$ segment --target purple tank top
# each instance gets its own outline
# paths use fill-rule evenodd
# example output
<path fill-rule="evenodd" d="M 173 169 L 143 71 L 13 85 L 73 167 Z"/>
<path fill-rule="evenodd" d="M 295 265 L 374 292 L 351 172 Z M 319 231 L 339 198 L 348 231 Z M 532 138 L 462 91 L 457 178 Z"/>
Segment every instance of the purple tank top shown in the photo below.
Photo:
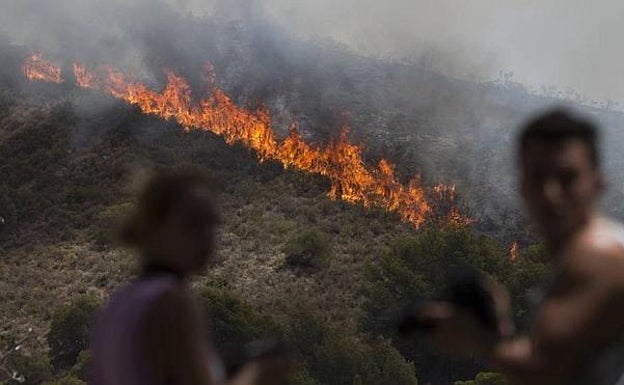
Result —
<path fill-rule="evenodd" d="M 151 305 L 164 293 L 180 285 L 179 279 L 171 274 L 163 273 L 155 273 L 137 279 L 116 293 L 99 316 L 91 340 L 92 364 L 91 385 L 166 385 L 158 382 L 156 376 L 145 360 L 145 356 L 142 350 L 142 336 L 146 314 Z"/>

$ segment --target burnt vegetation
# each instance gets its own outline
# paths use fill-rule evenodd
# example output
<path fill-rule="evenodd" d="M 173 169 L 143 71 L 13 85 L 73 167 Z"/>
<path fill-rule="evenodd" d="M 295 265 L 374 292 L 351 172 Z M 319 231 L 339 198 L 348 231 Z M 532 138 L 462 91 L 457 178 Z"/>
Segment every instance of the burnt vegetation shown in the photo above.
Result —
<path fill-rule="evenodd" d="M 193 30 L 192 36 L 229 36 L 227 43 L 220 39 L 191 41 L 192 52 L 204 52 L 202 59 L 170 41 L 152 42 L 154 35 L 144 32 L 145 47 L 152 47 L 153 66 L 174 68 L 181 59 L 195 65 L 178 70 L 191 78 L 200 73 L 203 58 L 212 61 L 224 87 L 241 104 L 263 103 L 275 111 L 278 133 L 295 117 L 307 140 L 323 142 L 337 136 L 348 110 L 356 141 L 365 142 L 367 160 L 376 161 L 383 155 L 395 163 L 405 180 L 420 170 L 428 185 L 442 180 L 456 183 L 464 210 L 478 220 L 474 226 L 415 229 L 394 214 L 327 199 L 328 181 L 267 162 L 258 164 L 256 155 L 238 145 L 229 146 L 213 134 L 195 131 L 185 133 L 178 125 L 140 114 L 138 110 L 93 91 L 80 90 L 70 84 L 54 85 L 24 81 L 19 68 L 28 50 L 4 40 L 0 46 L 0 292 L 1 351 L 34 329 L 20 350 L 0 363 L 23 376 L 27 384 L 83 384 L 89 363 L 84 339 L 96 307 L 132 275 L 134 268 L 131 256 L 114 248 L 109 230 L 131 204 L 132 194 L 128 188 L 132 167 L 146 163 L 158 167 L 191 164 L 210 170 L 221 181 L 224 224 L 221 228 L 218 265 L 193 284 L 210 315 L 217 345 L 275 334 L 285 341 L 302 365 L 293 385 L 415 384 L 498 384 L 503 382 L 497 374 L 485 373 L 479 363 L 449 361 L 426 350 L 418 340 L 399 339 L 387 311 L 415 298 L 434 294 L 444 286 L 443 272 L 455 265 L 469 263 L 510 286 L 518 322 L 528 314 L 527 290 L 549 269 L 520 215 L 513 186 L 512 129 L 527 113 L 549 101 L 518 88 L 476 84 L 445 78 L 423 69 L 358 57 L 333 46 L 304 45 L 267 34 L 254 34 L 234 24 L 223 25 L 194 21 L 177 26 Z M 515 263 L 508 259 L 508 245 L 516 239 L 523 248 Z M 621 113 L 601 111 L 601 119 L 622 122 Z M 164 43 L 179 49 L 166 56 L 157 54 Z M 15 384 L 17 380 L 0 377 L 0 383 Z M 619 160 L 614 157 L 607 166 L 617 167 Z"/>

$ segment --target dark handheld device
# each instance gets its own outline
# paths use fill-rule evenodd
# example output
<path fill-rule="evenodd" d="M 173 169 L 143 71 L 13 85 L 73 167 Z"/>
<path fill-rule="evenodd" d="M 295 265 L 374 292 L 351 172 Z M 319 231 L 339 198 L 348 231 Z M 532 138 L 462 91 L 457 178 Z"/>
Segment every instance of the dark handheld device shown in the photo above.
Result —
<path fill-rule="evenodd" d="M 422 318 L 418 316 L 421 308 L 427 304 L 427 300 L 417 299 L 402 309 L 399 319 L 398 330 L 400 334 L 408 334 L 414 332 L 425 332 L 430 331 L 435 328 L 435 324 L 431 321 Z"/>
<path fill-rule="evenodd" d="M 243 345 L 237 345 L 231 344 L 220 349 L 220 356 L 223 361 L 227 378 L 231 378 L 237 374 L 242 367 L 253 360 L 267 358 L 278 358 L 284 356 L 285 352 L 282 344 L 277 338 L 266 338 L 264 339 L 259 339 Z"/>
<path fill-rule="evenodd" d="M 497 330 L 498 325 L 493 298 L 485 286 L 485 277 L 477 271 L 473 270 L 463 270 L 453 275 L 449 287 L 449 293 L 448 300 L 453 303 L 466 309 L 473 311 L 479 320 L 488 328 L 494 331 Z"/>
<path fill-rule="evenodd" d="M 485 280 L 483 275 L 477 271 L 465 269 L 451 274 L 447 290 L 448 291 L 434 300 L 437 300 L 450 302 L 456 305 L 473 312 L 486 328 L 496 331 L 498 325 L 492 296 L 485 287 Z M 404 308 L 398 324 L 398 329 L 401 334 L 406 334 L 419 331 L 424 332 L 430 331 L 436 327 L 435 322 L 418 317 L 419 309 L 427 304 L 428 300 L 419 299 Z"/>

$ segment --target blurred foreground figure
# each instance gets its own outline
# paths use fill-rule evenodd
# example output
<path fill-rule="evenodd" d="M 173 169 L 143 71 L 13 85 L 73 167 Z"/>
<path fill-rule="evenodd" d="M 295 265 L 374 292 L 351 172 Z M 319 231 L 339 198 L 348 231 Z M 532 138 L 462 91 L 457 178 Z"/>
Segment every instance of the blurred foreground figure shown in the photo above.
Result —
<path fill-rule="evenodd" d="M 624 228 L 601 216 L 595 206 L 604 186 L 603 176 L 600 171 L 596 127 L 559 109 L 537 117 L 526 126 L 520 136 L 519 160 L 522 195 L 529 212 L 536 224 L 555 270 L 553 278 L 538 307 L 529 335 L 515 335 L 508 296 L 505 289 L 491 282 L 486 282 L 497 318 L 497 327 L 488 329 L 474 314 L 450 302 L 433 302 L 421 308 L 418 317 L 432 327 L 425 332 L 434 345 L 449 353 L 481 357 L 494 370 L 505 374 L 511 385 L 566 384 L 609 385 L 624 384 L 624 354 L 618 354 L 617 344 L 624 332 Z"/>
<path fill-rule="evenodd" d="M 138 250 L 142 260 L 143 271 L 140 276 L 113 296 L 96 323 L 92 341 L 93 369 L 91 385 L 201 385 L 226 383 L 223 367 L 210 344 L 199 309 L 187 287 L 187 277 L 200 272 L 207 267 L 213 258 L 216 227 L 219 221 L 213 184 L 210 179 L 198 172 L 187 171 L 153 176 L 147 183 L 139 196 L 135 212 L 122 230 L 122 242 Z M 271 366 L 264 362 L 256 361 L 244 367 L 230 384 L 252 385 L 259 382 Z"/>

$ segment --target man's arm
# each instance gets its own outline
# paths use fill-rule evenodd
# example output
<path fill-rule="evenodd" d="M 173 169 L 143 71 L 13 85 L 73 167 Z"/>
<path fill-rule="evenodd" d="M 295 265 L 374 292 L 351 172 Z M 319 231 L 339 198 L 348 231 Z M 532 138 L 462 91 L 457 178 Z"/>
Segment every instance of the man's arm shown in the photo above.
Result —
<path fill-rule="evenodd" d="M 624 258 L 619 250 L 578 250 L 562 267 L 553 287 L 540 306 L 533 329 L 529 336 L 504 340 L 495 344 L 489 355 L 488 359 L 495 369 L 506 374 L 511 384 L 557 384 L 569 377 L 571 371 L 581 363 L 583 353 L 602 346 L 621 331 L 624 323 L 623 298 L 621 284 Z"/>

